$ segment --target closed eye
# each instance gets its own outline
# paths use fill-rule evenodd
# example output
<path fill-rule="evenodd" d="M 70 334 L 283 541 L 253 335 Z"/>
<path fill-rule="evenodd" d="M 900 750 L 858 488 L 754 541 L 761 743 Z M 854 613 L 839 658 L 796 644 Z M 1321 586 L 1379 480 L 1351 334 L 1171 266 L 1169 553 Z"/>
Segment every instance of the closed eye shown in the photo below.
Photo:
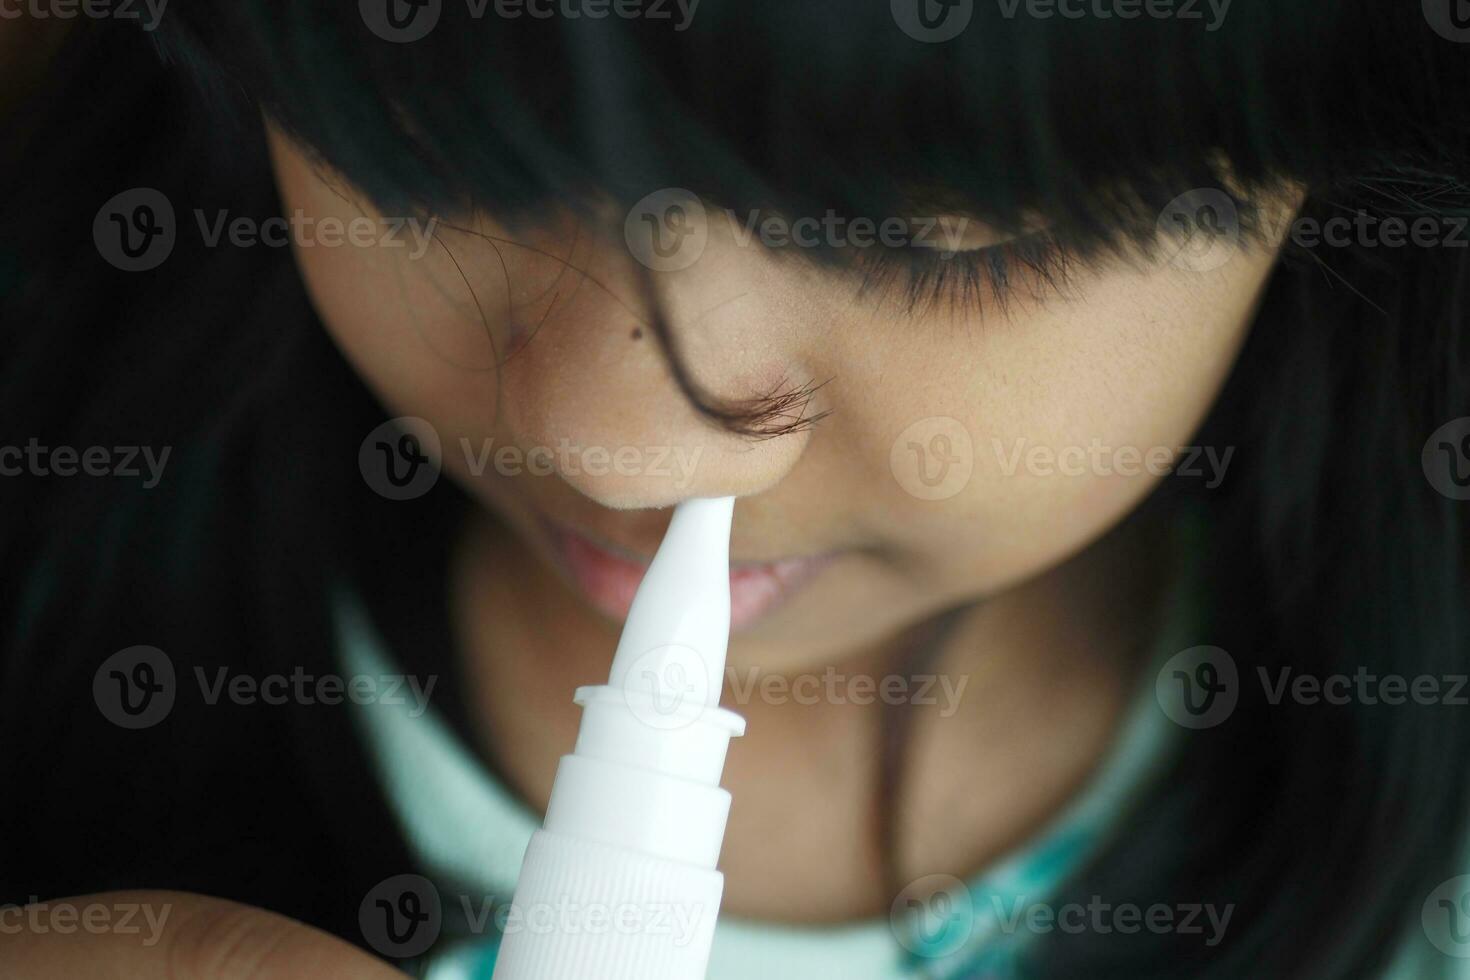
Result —
<path fill-rule="evenodd" d="M 1045 229 L 981 247 L 949 252 L 940 247 L 877 248 L 861 250 L 854 263 L 862 278 L 859 297 L 897 300 L 909 315 L 922 316 L 944 306 L 955 314 L 973 314 L 992 307 L 1004 312 L 1018 295 L 1040 301 L 1063 290 L 1067 282 L 1070 254 L 1063 241 Z"/>

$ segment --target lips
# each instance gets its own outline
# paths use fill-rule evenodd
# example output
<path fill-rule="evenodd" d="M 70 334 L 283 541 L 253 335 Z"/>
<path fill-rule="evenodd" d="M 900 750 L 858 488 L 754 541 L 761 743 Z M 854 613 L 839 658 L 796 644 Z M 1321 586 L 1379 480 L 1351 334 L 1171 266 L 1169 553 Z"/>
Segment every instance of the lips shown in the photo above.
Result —
<path fill-rule="evenodd" d="M 564 526 L 547 525 L 561 564 L 588 601 L 605 615 L 620 621 L 625 619 L 649 561 L 605 544 Z M 758 563 L 732 563 L 730 575 L 731 603 L 731 629 L 737 630 L 754 623 L 791 596 L 826 564 L 827 556 L 813 556 Z"/>

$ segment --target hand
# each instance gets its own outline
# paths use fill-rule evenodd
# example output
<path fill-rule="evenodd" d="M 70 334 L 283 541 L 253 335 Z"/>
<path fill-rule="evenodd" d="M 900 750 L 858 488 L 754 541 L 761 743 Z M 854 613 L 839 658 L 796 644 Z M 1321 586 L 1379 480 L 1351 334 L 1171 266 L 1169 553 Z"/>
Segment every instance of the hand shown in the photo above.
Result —
<path fill-rule="evenodd" d="M 210 897 L 180 892 L 115 892 L 41 902 L 31 906 L 0 908 L 0 980 L 154 980 L 403 980 L 404 975 L 359 949 L 335 937 L 273 912 Z"/>

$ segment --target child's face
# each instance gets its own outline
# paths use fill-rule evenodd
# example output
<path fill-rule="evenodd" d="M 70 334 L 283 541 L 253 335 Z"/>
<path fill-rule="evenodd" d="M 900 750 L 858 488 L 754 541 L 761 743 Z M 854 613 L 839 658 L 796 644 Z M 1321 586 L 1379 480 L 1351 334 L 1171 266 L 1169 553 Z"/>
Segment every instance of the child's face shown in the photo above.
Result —
<path fill-rule="evenodd" d="M 424 418 L 438 431 L 444 469 L 516 531 L 531 553 L 565 572 L 588 603 L 616 616 L 626 601 L 626 565 L 586 546 L 582 536 L 647 556 L 655 548 L 672 504 L 690 496 L 740 495 L 731 545 L 736 562 L 821 559 L 752 569 L 734 582 L 736 618 L 749 641 L 801 650 L 808 660 L 870 641 L 956 600 L 992 594 L 1051 567 L 1108 530 L 1150 491 L 1167 460 L 1190 439 L 1231 367 L 1274 257 L 1264 250 L 1240 251 L 1207 271 L 1158 262 L 1073 272 L 1071 297 L 1016 294 L 1005 317 L 997 309 L 908 313 L 901 291 L 859 299 L 853 278 L 774 256 L 711 208 L 705 251 L 688 269 L 651 274 L 684 364 L 710 394 L 740 400 L 782 387 L 822 382 L 806 411 L 829 414 L 805 431 L 752 442 L 706 422 L 677 388 L 647 320 L 638 266 L 622 242 L 565 224 L 499 246 L 441 224 L 428 250 L 342 246 L 297 248 L 298 260 L 317 309 L 349 360 L 396 415 Z M 272 134 L 286 212 L 349 220 L 364 213 L 316 175 L 295 146 Z M 1231 447 L 1216 446 L 1190 460 L 1194 479 L 1214 483 Z M 511 235 L 483 218 L 475 230 L 505 239 Z"/>

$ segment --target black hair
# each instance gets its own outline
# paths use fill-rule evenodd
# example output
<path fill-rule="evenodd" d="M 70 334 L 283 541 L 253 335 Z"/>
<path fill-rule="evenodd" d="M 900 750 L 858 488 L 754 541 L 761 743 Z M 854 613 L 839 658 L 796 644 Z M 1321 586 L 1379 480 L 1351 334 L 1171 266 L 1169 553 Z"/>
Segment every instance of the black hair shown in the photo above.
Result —
<path fill-rule="evenodd" d="M 387 212 L 491 213 L 515 225 L 562 206 L 594 215 L 607 199 L 626 207 L 659 188 L 684 187 L 729 206 L 800 214 L 893 215 L 939 206 L 1018 234 L 1040 217 L 1080 260 L 1151 240 L 1170 201 L 1201 187 L 1228 194 L 1251 237 L 1256 204 L 1288 186 L 1305 189 L 1304 215 L 1430 216 L 1449 229 L 1470 214 L 1467 55 L 1414 5 L 1237 0 L 1223 19 L 1007 16 L 1008 4 L 962 4 L 972 17 L 957 37 L 930 43 L 903 31 L 890 4 L 703 0 L 687 30 L 654 20 L 472 17 L 469 6 L 444 2 L 436 28 L 407 44 L 383 38 L 354 4 L 173 0 L 155 37 L 89 24 L 67 44 L 48 86 L 11 115 L 4 165 L 1 402 L 7 440 L 107 445 L 141 438 L 176 447 L 178 473 L 156 492 L 57 479 L 0 482 L 0 550 L 12 564 L 0 685 L 0 779 L 24 801 L 0 815 L 0 897 L 152 884 L 211 891 L 281 909 L 358 940 L 353 897 L 407 862 L 349 727 L 333 711 L 293 712 L 283 727 L 246 712 L 181 705 L 167 727 L 118 735 L 91 704 L 91 674 L 107 654 L 134 641 L 168 648 L 180 669 L 321 663 L 332 642 L 326 596 L 339 580 L 364 590 L 393 646 L 427 670 L 446 669 L 442 562 L 462 499 L 452 487 L 387 507 L 356 475 L 356 446 L 383 414 L 314 326 L 288 260 L 273 254 L 212 255 L 186 243 L 158 274 L 120 274 L 91 248 L 91 218 L 111 192 L 155 185 L 177 202 L 229 200 L 243 214 L 275 208 L 253 111 L 263 111 Z M 1419 470 L 1424 439 L 1470 407 L 1470 349 L 1465 340 L 1470 251 L 1444 243 L 1284 250 L 1236 370 L 1198 441 L 1239 450 L 1225 483 L 1205 494 L 1170 481 L 1147 506 L 1207 515 L 1191 554 L 1207 600 L 1199 634 L 1232 652 L 1243 674 L 1289 666 L 1301 673 L 1464 674 L 1470 661 L 1464 505 L 1437 491 Z M 1233 904 L 1236 915 L 1218 946 L 1176 933 L 1055 935 L 1036 945 L 1024 969 L 1039 977 L 1370 977 L 1379 973 L 1466 840 L 1470 713 L 1448 706 L 1270 704 L 1251 683 L 1228 723 L 1186 736 L 1178 762 L 1062 897 Z"/>

